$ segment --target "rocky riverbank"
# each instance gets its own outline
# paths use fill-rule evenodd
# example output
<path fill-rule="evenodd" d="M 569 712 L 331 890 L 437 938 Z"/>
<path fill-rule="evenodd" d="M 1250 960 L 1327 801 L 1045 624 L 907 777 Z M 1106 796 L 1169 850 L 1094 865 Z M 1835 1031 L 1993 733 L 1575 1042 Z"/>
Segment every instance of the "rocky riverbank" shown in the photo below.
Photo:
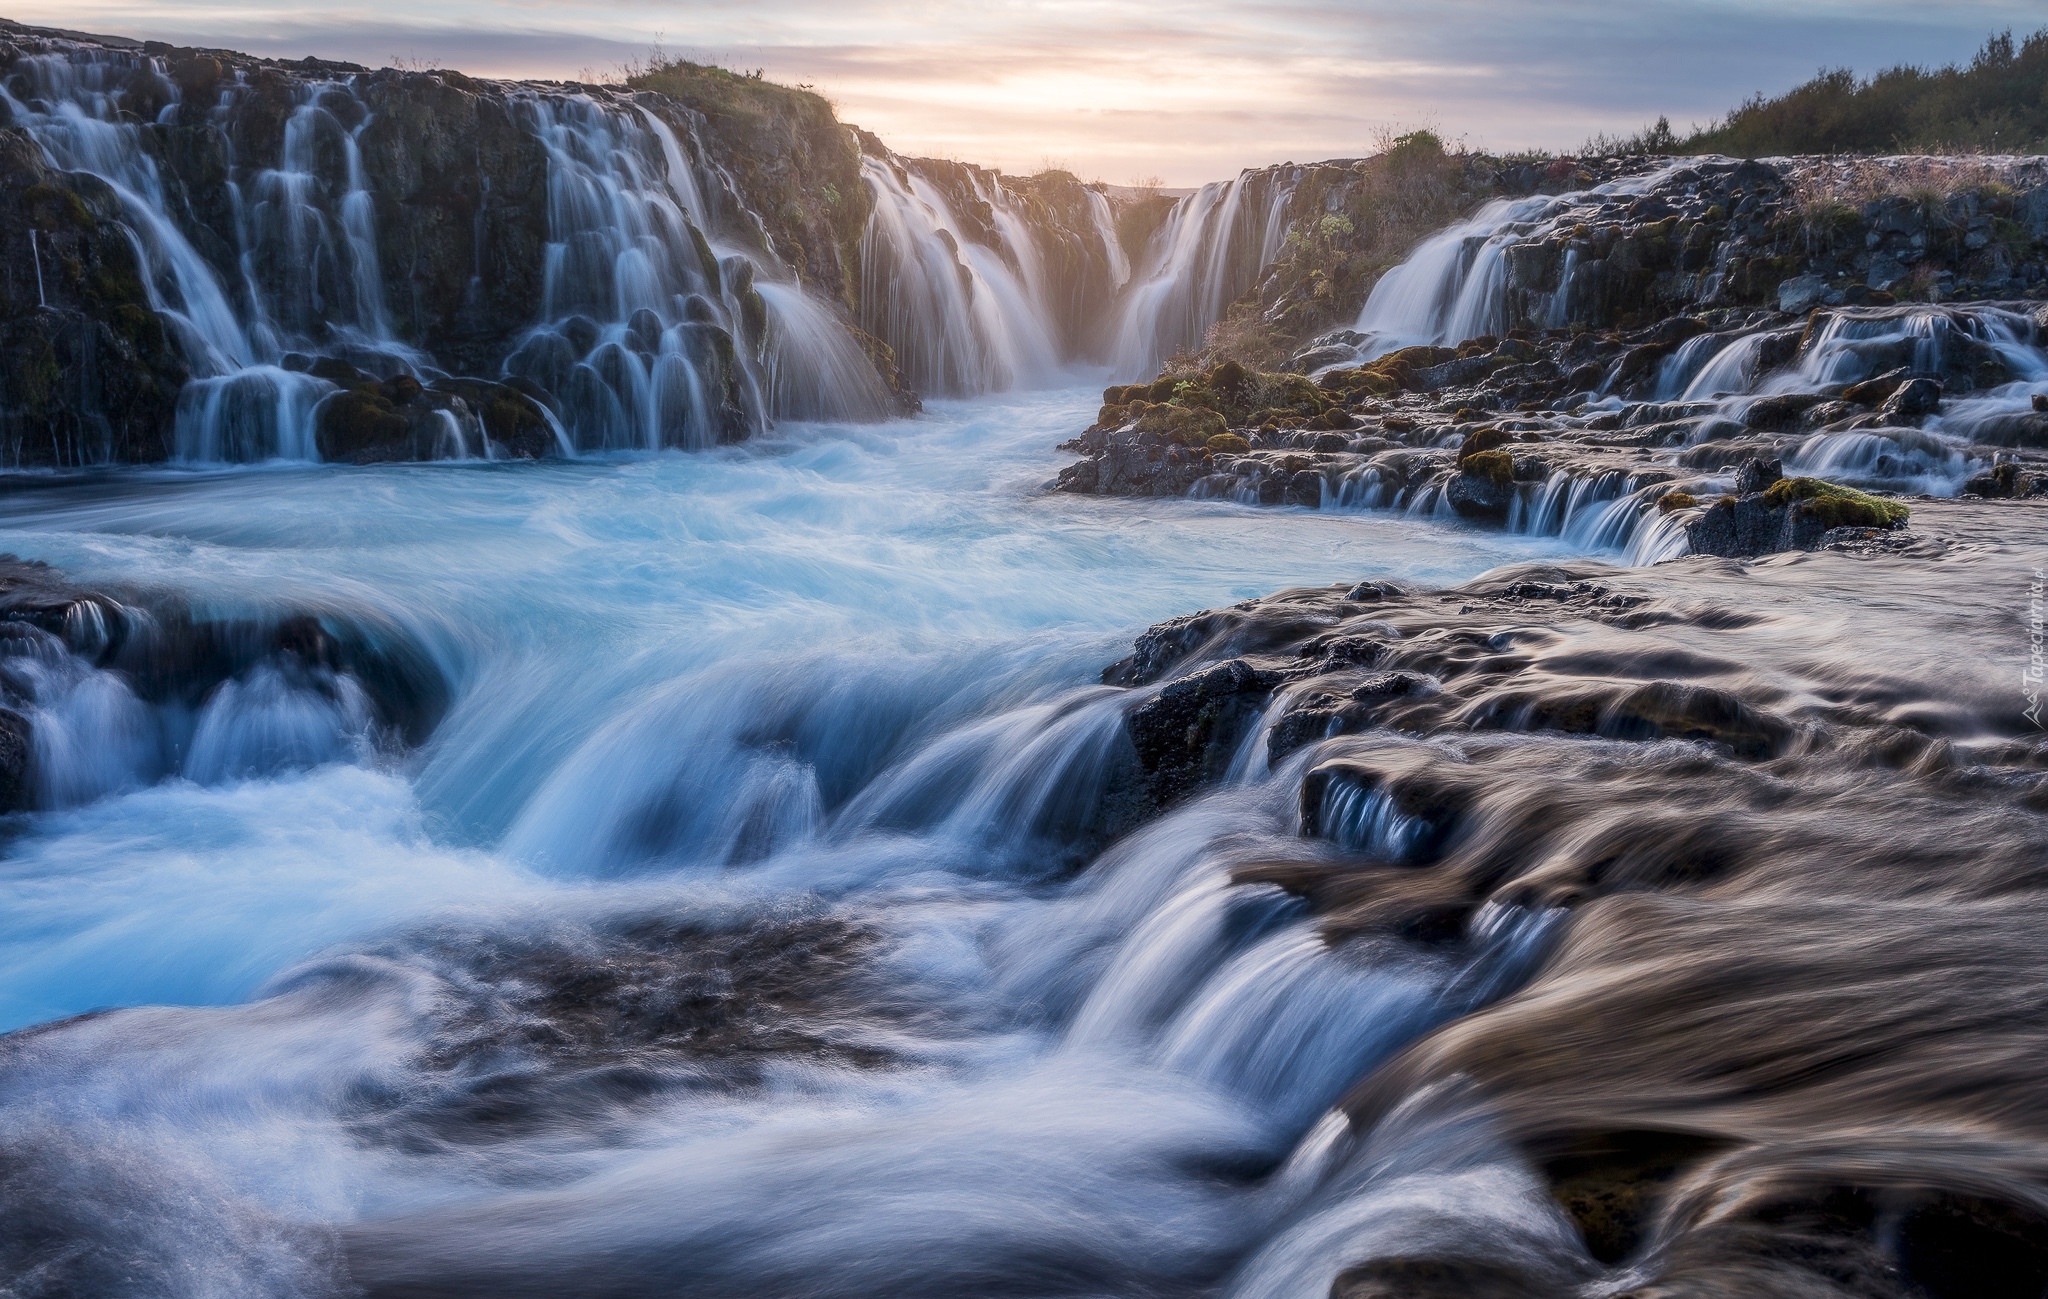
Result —
<path fill-rule="evenodd" d="M 1984 670 L 2025 657 L 2017 608 L 2038 562 L 2026 543 L 2048 519 L 2048 503 L 1921 503 L 1909 548 L 1780 556 L 1748 566 L 1696 555 L 1649 571 L 1588 564 L 1514 567 L 1444 592 L 1377 583 L 1285 592 L 1155 626 L 1104 678 L 1131 691 L 1125 722 L 1134 762 L 1157 803 L 1171 806 L 1250 761 L 1288 773 L 1309 850 L 1290 860 L 1246 860 L 1236 877 L 1302 898 L 1338 952 L 1400 944 L 1469 955 L 1514 916 L 1555 916 L 1554 946 L 1528 987 L 1421 1040 L 1351 1094 L 1347 1142 L 1364 1157 L 1461 1112 L 1510 1144 L 1592 1256 L 1574 1261 L 1544 1249 L 1399 1253 L 1356 1267 L 1332 1293 L 1350 1295 L 1566 1294 L 1594 1281 L 1672 1293 L 1989 1294 L 2048 1275 L 2048 1215 L 2035 1192 L 2048 1150 L 2030 1079 L 2048 1033 L 2031 991 L 2044 976 L 2029 940 L 2040 887 L 2048 749 L 2018 682 Z M 1958 638 L 1985 649 L 1950 673 Z"/>
<path fill-rule="evenodd" d="M 1911 507 L 1879 496 L 2018 496 L 2048 489 L 2048 310 L 2035 298 L 1952 299 L 1951 292 L 2048 292 L 2048 193 L 2033 163 L 2007 162 L 1998 175 L 1934 199 L 1874 198 L 1858 208 L 1810 197 L 1836 165 L 1801 159 L 1783 164 L 1677 163 L 1554 200 L 1496 207 L 1429 240 L 1374 288 L 1355 330 L 1326 335 L 1280 372 L 1183 357 L 1151 383 L 1109 388 L 1095 424 L 1067 446 L 1084 457 L 1059 475 L 1061 490 L 1116 495 L 1200 495 L 1271 505 L 1408 509 L 1534 532 L 1570 532 L 1653 559 L 1690 551 L 1729 555 L 1836 543 L 1847 529 L 1895 528 Z M 1925 175 L 1961 163 L 1891 159 L 1904 174 Z M 1900 301 L 1909 261 L 1924 301 Z"/>

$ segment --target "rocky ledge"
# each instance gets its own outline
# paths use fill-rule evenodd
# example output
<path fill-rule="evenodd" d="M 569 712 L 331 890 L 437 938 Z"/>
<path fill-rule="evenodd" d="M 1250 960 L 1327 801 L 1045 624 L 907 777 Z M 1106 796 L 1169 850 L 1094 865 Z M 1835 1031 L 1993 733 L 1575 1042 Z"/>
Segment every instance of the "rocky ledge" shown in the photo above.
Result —
<path fill-rule="evenodd" d="M 1153 382 L 1109 388 L 1095 423 L 1065 447 L 1083 458 L 1059 474 L 1060 490 L 1113 495 L 1222 497 L 1260 505 L 1399 509 L 1578 539 L 1655 560 L 1691 551 L 1730 555 L 1837 544 L 1842 529 L 1894 530 L 1911 512 L 1901 497 L 2023 497 L 2048 487 L 2048 189 L 2039 160 L 1906 159 L 1734 161 L 1702 159 L 1616 169 L 1591 189 L 1490 207 L 1424 241 L 1367 301 L 1358 329 L 1323 335 L 1278 369 L 1261 369 L 1229 354 L 1230 336 L 1214 331 L 1209 353 L 1175 358 Z M 1430 343 L 1464 323 L 1492 330 Z"/>
<path fill-rule="evenodd" d="M 2025 1060 L 2048 1045 L 2048 1021 L 2034 1004 L 2039 863 L 2048 847 L 2048 747 L 2006 665 L 2024 653 L 2024 628 L 1984 593 L 2025 593 L 2035 560 L 2021 544 L 2048 521 L 2048 502 L 1927 502 L 1904 551 L 1793 553 L 1745 564 L 1699 555 L 1647 570 L 1591 564 L 1512 566 L 1450 590 L 1410 590 L 1379 580 L 1285 592 L 1157 625 L 1105 677 L 1129 690 L 1124 729 L 1153 800 L 1169 807 L 1229 773 L 1286 781 L 1298 798 L 1298 847 L 1260 846 L 1235 879 L 1294 897 L 1337 951 L 1474 959 L 1518 933 L 1541 954 L 1491 1008 L 1446 1024 L 1361 1081 L 1344 1105 L 1351 1142 L 1400 1141 L 1431 1121 L 1416 1096 L 1480 1110 L 1490 1138 L 1510 1142 L 1605 1273 L 1585 1287 L 1683 1293 L 1985 1294 L 1987 1275 L 2048 1276 L 2048 1220 L 2008 1160 L 2048 1144 Z M 1373 1296 L 1571 1295 L 1504 1257 L 1432 1253 L 1381 1257 L 1340 1279 L 1333 1294 Z M 1962 1121 L 1982 1139 L 1957 1144 Z"/>
<path fill-rule="evenodd" d="M 1060 491 L 1129 496 L 1192 496 L 1314 508 L 1394 508 L 1544 534 L 1579 530 L 1585 540 L 1662 559 L 1689 550 L 1728 555 L 1824 545 L 1838 528 L 1897 528 L 1911 511 L 1901 498 L 1936 493 L 2010 498 L 2048 491 L 2048 398 L 2028 390 L 2048 308 L 2008 303 L 1819 309 L 1805 317 L 1734 311 L 1675 317 L 1641 331 L 1520 330 L 1451 347 L 1417 346 L 1316 374 L 1255 372 L 1229 360 L 1204 370 L 1173 369 L 1152 383 L 1108 388 L 1095 424 L 1062 447 L 1083 457 L 1058 475 Z M 1727 392 L 1685 396 L 1688 365 L 1733 351 L 1746 359 Z M 1978 335 L 1994 326 L 2010 335 L 1995 345 Z M 1705 340 L 1688 358 L 1682 344 Z"/>
<path fill-rule="evenodd" d="M 238 618 L 203 614 L 176 596 L 152 590 L 81 585 L 45 564 L 0 554 L 0 813 L 62 808 L 108 792 L 177 775 L 200 780 L 253 775 L 326 761 L 355 746 L 394 753 L 425 741 L 449 703 L 449 686 L 422 644 L 374 612 L 343 606 L 287 608 Z M 330 719 L 331 735 L 308 731 L 308 716 Z"/>

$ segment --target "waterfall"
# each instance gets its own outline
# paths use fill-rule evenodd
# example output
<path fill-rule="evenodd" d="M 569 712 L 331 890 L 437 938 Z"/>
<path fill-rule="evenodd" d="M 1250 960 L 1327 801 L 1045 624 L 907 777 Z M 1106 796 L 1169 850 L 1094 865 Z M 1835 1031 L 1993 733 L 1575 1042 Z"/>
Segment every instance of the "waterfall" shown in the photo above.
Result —
<path fill-rule="evenodd" d="M 1110 277 L 1108 287 L 1113 291 L 1122 289 L 1131 280 L 1132 268 L 1127 254 L 1116 231 L 1114 214 L 1106 196 L 1098 190 L 1089 188 L 1086 192 L 1094 236 L 1101 243 L 1109 264 Z"/>
<path fill-rule="evenodd" d="M 764 428 L 758 353 L 763 325 L 756 312 L 754 339 L 737 322 L 745 320 L 752 278 L 706 260 L 685 202 L 702 200 L 676 140 L 656 134 L 657 119 L 599 103 L 587 95 L 561 97 L 524 93 L 515 102 L 521 121 L 547 151 L 548 233 L 540 322 L 521 339 L 503 365 L 506 373 L 554 394 L 566 435 L 579 452 L 705 447 Z M 707 395 L 734 389 L 754 398 L 729 412 Z"/>
<path fill-rule="evenodd" d="M 13 120 L 35 140 L 51 166 L 65 171 L 89 174 L 106 183 L 120 203 L 153 308 L 165 317 L 195 374 L 221 374 L 254 360 L 253 350 L 219 277 L 169 217 L 164 184 L 156 159 L 142 146 L 142 124 L 122 118 L 122 91 L 131 77 L 154 67 L 153 63 L 116 53 L 29 55 L 18 60 L 0 93 Z"/>
<path fill-rule="evenodd" d="M 245 118 L 268 110 L 248 75 L 235 72 L 211 104 L 187 103 L 156 58 L 57 41 L 15 63 L 0 96 L 54 168 L 103 180 L 116 200 L 148 294 L 194 376 L 178 399 L 173 443 L 178 459 L 199 461 L 318 460 L 323 402 L 368 379 L 410 376 L 425 389 L 385 430 L 425 456 L 493 455 L 480 411 L 494 399 L 462 374 L 505 380 L 549 428 L 543 441 L 564 452 L 695 448 L 762 433 L 775 418 L 874 420 L 891 414 L 895 402 L 869 357 L 832 307 L 805 291 L 773 252 L 730 178 L 702 161 L 705 152 L 638 97 L 489 86 L 546 157 L 545 238 L 536 308 L 491 355 L 464 340 L 431 339 L 423 351 L 394 332 L 378 228 L 380 178 L 366 167 L 362 140 L 376 119 L 370 75 L 292 81 L 272 157 L 247 156 Z M 216 141 L 228 164 L 216 194 L 227 219 L 204 223 L 136 111 L 148 103 L 145 115 Z M 988 345 L 1019 372 L 1036 375 L 1052 368 L 1044 338 L 1013 322 Z M 458 368 L 433 351 L 449 341 L 465 349 Z M 976 266 L 986 280 L 997 280 L 999 267 Z"/>
<path fill-rule="evenodd" d="M 1931 306 L 1836 311 L 1829 313 L 1791 371 L 1771 377 L 1758 391 L 1808 391 L 1829 385 L 1853 383 L 1892 369 L 1904 368 L 1916 374 L 1941 375 L 1969 349 L 1989 351 L 2020 382 L 2048 381 L 2048 359 L 2034 345 L 2034 329 L 2030 318 L 2004 308 L 1976 306 Z"/>
<path fill-rule="evenodd" d="M 901 161 L 864 157 L 861 168 L 875 205 L 862 240 L 862 327 L 894 348 L 899 367 L 912 386 L 933 395 L 958 396 L 1050 381 L 1060 367 L 1038 248 L 1009 194 L 972 172 L 975 197 L 988 206 L 1000 247 L 993 247 L 969 235 L 939 188 Z"/>
<path fill-rule="evenodd" d="M 1278 255 L 1285 238 L 1295 180 L 1293 172 L 1247 171 L 1233 181 L 1212 183 L 1176 202 L 1125 289 L 1107 351 L 1107 360 L 1119 377 L 1149 378 L 1170 355 L 1199 346 L 1209 326 L 1221 319 L 1230 302 L 1252 287 L 1260 271 Z"/>
<path fill-rule="evenodd" d="M 1562 328 L 1574 318 L 1576 279 L 1583 273 L 1581 249 L 1569 238 L 1573 228 L 1616 208 L 1621 200 L 1647 192 L 1687 163 L 1680 161 L 1654 172 L 1560 195 L 1492 200 L 1471 216 L 1426 239 L 1405 261 L 1386 272 L 1372 288 L 1353 328 L 1366 337 L 1360 353 L 1365 359 L 1415 345 L 1452 346 L 1474 337 L 1503 334 L 1520 323 Z M 1512 293 L 1511 249 L 1531 243 L 1563 243 L 1556 283 L 1548 288 L 1530 284 L 1531 302 L 1518 302 Z"/>

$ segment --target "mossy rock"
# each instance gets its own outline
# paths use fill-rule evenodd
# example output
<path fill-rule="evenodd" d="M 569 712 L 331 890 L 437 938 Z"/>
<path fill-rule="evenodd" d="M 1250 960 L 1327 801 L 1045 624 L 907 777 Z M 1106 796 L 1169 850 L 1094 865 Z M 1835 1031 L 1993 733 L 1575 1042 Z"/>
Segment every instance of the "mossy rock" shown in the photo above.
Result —
<path fill-rule="evenodd" d="M 1829 529 L 1842 527 L 1893 528 L 1904 524 L 1911 512 L 1904 503 L 1877 497 L 1851 488 L 1808 477 L 1783 479 L 1764 492 L 1765 503 L 1771 507 L 1796 506 Z"/>
<path fill-rule="evenodd" d="M 1211 435 L 1203 446 L 1213 454 L 1243 454 L 1250 452 L 1250 445 L 1244 437 L 1233 433 L 1226 432 Z"/>
<path fill-rule="evenodd" d="M 22 193 L 21 200 L 35 225 L 46 233 L 56 233 L 67 228 L 94 229 L 98 224 L 82 197 L 70 188 L 45 181 L 33 184 Z"/>
<path fill-rule="evenodd" d="M 1402 365 L 1417 369 L 1427 369 L 1457 358 L 1456 348 L 1417 345 L 1401 349 L 1375 360 L 1371 368 L 1383 370 L 1391 366 Z"/>
<path fill-rule="evenodd" d="M 1505 486 L 1513 482 L 1513 462 L 1510 453 L 1500 450 L 1484 450 L 1461 457 L 1460 468 L 1463 473 L 1488 481 L 1497 486 Z"/>
<path fill-rule="evenodd" d="M 1457 463 L 1463 467 L 1469 459 L 1482 453 L 1495 450 L 1509 442 L 1508 434 L 1496 426 L 1486 426 L 1468 433 L 1458 450 Z"/>
<path fill-rule="evenodd" d="M 323 401 L 316 412 L 316 441 L 322 458 L 329 461 L 404 458 L 396 448 L 410 445 L 411 423 L 370 384 L 333 394 Z"/>
<path fill-rule="evenodd" d="M 1149 407 L 1138 416 L 1136 426 L 1138 433 L 1164 437 L 1168 441 L 1190 446 L 1203 446 L 1213 436 L 1227 432 L 1225 421 L 1217 412 L 1174 404 L 1162 404 Z"/>
<path fill-rule="evenodd" d="M 1660 514 L 1668 514 L 1681 510 L 1693 508 L 1698 504 L 1694 495 L 1673 490 L 1658 499 L 1657 506 Z"/>

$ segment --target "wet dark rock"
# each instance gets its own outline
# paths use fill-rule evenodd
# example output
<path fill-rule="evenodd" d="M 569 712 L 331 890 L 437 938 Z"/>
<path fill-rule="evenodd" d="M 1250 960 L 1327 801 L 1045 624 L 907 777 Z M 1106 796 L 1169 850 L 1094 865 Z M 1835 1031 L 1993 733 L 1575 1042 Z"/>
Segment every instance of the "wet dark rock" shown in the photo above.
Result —
<path fill-rule="evenodd" d="M 1829 532 L 1840 527 L 1890 529 L 1904 526 L 1909 510 L 1902 504 L 1810 478 L 1780 480 L 1761 492 L 1721 498 L 1685 524 L 1692 553 L 1730 557 L 1752 556 L 1783 550 L 1811 550 L 1820 546 Z"/>
<path fill-rule="evenodd" d="M 0 258 L 10 270 L 0 277 L 0 458 L 12 464 L 75 465 L 110 461 L 159 461 L 169 455 L 177 395 L 189 371 L 149 298 L 116 195 L 93 177 L 57 172 L 24 132 L 0 129 Z"/>
<path fill-rule="evenodd" d="M 1561 1299 L 1571 1291 L 1566 1287 L 1535 1276 L 1510 1264 L 1475 1258 L 1394 1257 L 1378 1259 L 1342 1272 L 1330 1288 L 1329 1299 Z"/>
<path fill-rule="evenodd" d="M 1796 276 L 1783 282 L 1777 287 L 1777 309 L 1788 314 L 1802 315 L 1825 303 L 1830 292 L 1826 279 L 1818 275 Z"/>
<path fill-rule="evenodd" d="M 1907 367 L 1898 367 L 1869 379 L 1849 386 L 1842 393 L 1843 400 L 1864 406 L 1880 406 L 1913 376 Z"/>
<path fill-rule="evenodd" d="M 1242 659 L 1233 659 L 1170 683 L 1126 716 L 1125 727 L 1134 745 L 1154 803 L 1161 808 L 1173 805 L 1201 784 L 1219 777 L 1227 768 L 1239 742 L 1259 716 L 1268 697 L 1283 678 L 1279 674 L 1254 667 Z"/>
<path fill-rule="evenodd" d="M 2035 1208 L 1965 1192 L 1949 1191 L 1926 1196 L 1904 1215 L 1898 1227 L 1898 1254 L 1901 1271 L 1931 1299 L 2019 1299 L 2048 1291 L 2048 1215 Z"/>
<path fill-rule="evenodd" d="M 1940 408 L 1943 391 L 1940 383 L 1930 378 L 1918 377 L 1901 384 L 1884 402 L 1879 411 L 1880 418 L 1887 423 L 1915 425 Z"/>
<path fill-rule="evenodd" d="M 1739 496 L 1762 492 L 1783 479 L 1782 462 L 1776 459 L 1752 458 L 1744 462 L 1738 469 L 1736 481 L 1736 491 Z"/>
<path fill-rule="evenodd" d="M 1611 1267 L 1636 1254 L 1672 1181 L 1687 1167 L 1728 1148 L 1729 1142 L 1686 1132 L 1639 1130 L 1580 1134 L 1558 1138 L 1555 1146 L 1540 1152 L 1540 1166 L 1560 1207 L 1571 1217 L 1592 1257 Z"/>
<path fill-rule="evenodd" d="M 1804 413 L 1828 400 L 1825 394 L 1813 393 L 1800 393 L 1761 397 L 1750 403 L 1743 413 L 1744 422 L 1755 429 L 1780 430 L 1796 427 Z"/>
<path fill-rule="evenodd" d="M 19 712 L 9 708 L 0 708 L 0 814 L 24 810 L 33 805 L 33 791 L 31 782 L 32 730 L 29 720 Z"/>
<path fill-rule="evenodd" d="M 2018 465 L 2009 462 L 1995 465 L 1989 470 L 1967 480 L 1964 485 L 1965 492 L 1989 498 L 2007 498 L 2027 494 L 2027 483 L 2022 477 Z"/>
<path fill-rule="evenodd" d="M 1445 488 L 1446 495 L 1459 514 L 1465 517 L 1494 520 L 1504 520 L 1515 495 L 1513 461 L 1507 453 L 1494 450 L 1477 452 L 1463 459 L 1459 472 L 1451 478 Z"/>

